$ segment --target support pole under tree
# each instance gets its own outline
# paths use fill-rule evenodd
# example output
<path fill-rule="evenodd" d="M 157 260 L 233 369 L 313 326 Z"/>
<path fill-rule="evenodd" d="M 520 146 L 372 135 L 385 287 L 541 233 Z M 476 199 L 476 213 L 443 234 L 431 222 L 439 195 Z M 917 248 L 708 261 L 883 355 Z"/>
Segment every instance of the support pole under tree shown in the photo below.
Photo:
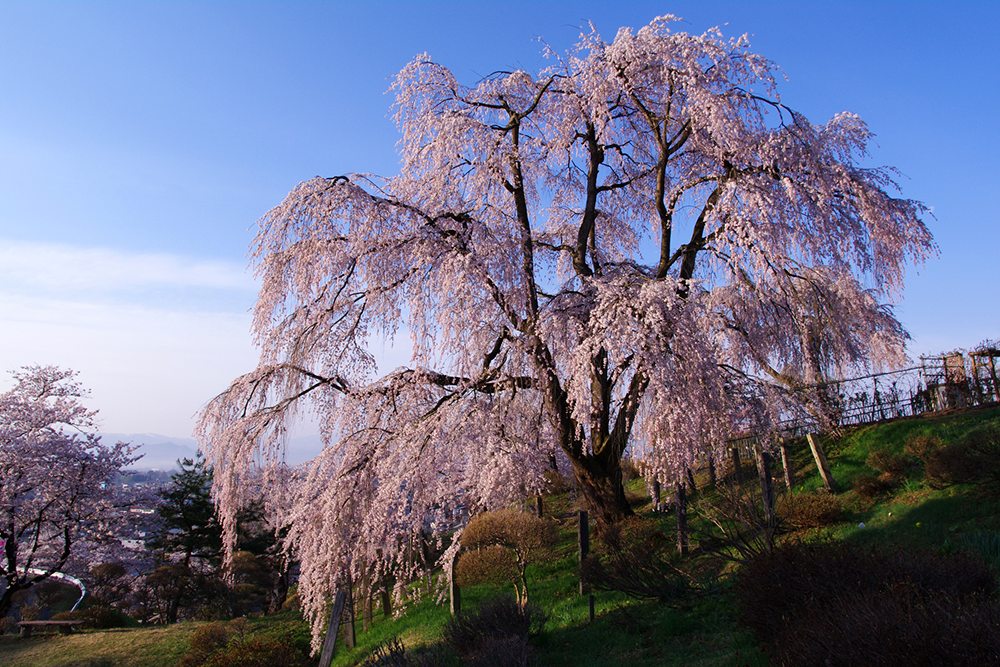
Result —
<path fill-rule="evenodd" d="M 742 467 L 740 454 L 738 445 L 731 448 L 731 457 L 734 480 L 737 485 L 742 483 Z"/>
<path fill-rule="evenodd" d="M 458 558 L 457 556 L 451 561 L 449 575 L 449 587 L 450 613 L 456 616 L 461 610 L 461 589 L 456 580 L 455 573 L 455 568 Z"/>
<path fill-rule="evenodd" d="M 714 456 L 710 455 L 708 456 L 708 462 L 709 486 L 713 488 L 716 486 L 717 482 L 716 469 L 715 465 Z"/>
<path fill-rule="evenodd" d="M 384 577 L 383 581 L 383 585 L 380 590 L 381 601 L 384 619 L 390 618 L 392 614 L 392 608 L 391 591 L 389 590 L 388 583 Z"/>
<path fill-rule="evenodd" d="M 543 518 L 544 511 L 543 498 L 541 494 L 536 496 L 536 513 L 538 518 Z"/>
<path fill-rule="evenodd" d="M 370 629 L 373 615 L 373 596 L 371 574 L 371 567 L 365 566 L 362 584 L 362 589 L 364 597 L 363 604 L 363 632 L 367 633 Z"/>
<path fill-rule="evenodd" d="M 768 526 L 773 528 L 775 522 L 773 479 L 771 467 L 772 457 L 770 453 L 763 451 L 762 447 L 758 446 L 755 451 L 756 458 L 761 487 L 762 499 Z"/>
<path fill-rule="evenodd" d="M 835 483 L 821 444 L 817 435 L 810 433 L 806 437 L 827 491 L 834 494 L 836 491 Z"/>
<path fill-rule="evenodd" d="M 580 510 L 578 514 L 578 533 L 579 555 L 579 562 L 582 570 L 582 563 L 589 553 L 589 523 L 588 512 L 584 510 Z M 580 595 L 589 594 L 589 619 L 592 623 L 595 613 L 595 600 L 594 596 L 590 591 L 589 585 L 584 582 L 581 575 L 580 582 Z"/>
<path fill-rule="evenodd" d="M 428 539 L 423 530 L 421 530 L 418 537 L 419 541 L 420 553 L 424 569 L 425 591 L 429 594 L 431 590 L 430 555 L 430 547 Z"/>
<path fill-rule="evenodd" d="M 585 510 L 578 510 L 578 558 L 581 569 L 583 563 L 589 552 L 589 523 L 588 512 Z M 579 593 L 582 595 L 589 593 L 589 586 L 586 584 L 581 575 L 579 585 Z"/>
<path fill-rule="evenodd" d="M 335 651 L 335 646 L 341 618 L 343 614 L 347 595 L 344 590 L 338 590 L 336 594 L 327 633 L 324 641 L 319 663 L 319 667 L 330 667 Z"/>
<path fill-rule="evenodd" d="M 388 619 L 392 613 L 391 594 L 389 586 L 390 581 L 387 573 L 383 572 L 380 578 L 380 595 L 384 618 Z M 378 561 L 381 565 L 383 553 L 380 548 L 376 550 Z"/>
<path fill-rule="evenodd" d="M 781 453 L 785 484 L 787 489 L 790 491 L 794 488 L 795 482 L 794 475 L 794 471 L 792 467 L 788 449 L 788 444 L 786 439 L 782 437 L 778 441 L 779 446 Z"/>
<path fill-rule="evenodd" d="M 686 497 L 684 482 L 676 482 L 675 504 L 677 533 L 678 554 L 688 554 L 688 535 Z"/>
<path fill-rule="evenodd" d="M 346 604 L 344 624 L 345 645 L 349 648 L 353 649 L 356 645 L 355 618 L 355 611 L 353 591 L 353 583 L 349 567 L 346 578 Z"/>
<path fill-rule="evenodd" d="M 686 476 L 688 485 L 690 488 L 691 494 L 694 495 L 697 490 L 695 479 L 691 468 L 687 466 L 686 471 Z"/>
<path fill-rule="evenodd" d="M 660 511 L 661 507 L 661 486 L 659 480 L 654 479 L 652 483 L 652 489 L 653 507 L 654 511 Z"/>

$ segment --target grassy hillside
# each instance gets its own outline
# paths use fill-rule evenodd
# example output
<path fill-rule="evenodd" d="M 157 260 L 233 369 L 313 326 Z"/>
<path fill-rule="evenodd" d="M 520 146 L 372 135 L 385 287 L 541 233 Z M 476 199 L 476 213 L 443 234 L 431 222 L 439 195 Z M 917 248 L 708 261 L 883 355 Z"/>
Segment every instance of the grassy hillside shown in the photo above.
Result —
<path fill-rule="evenodd" d="M 544 565 L 529 569 L 529 595 L 550 616 L 544 632 L 535 640 L 540 664 L 554 667 L 574 665 L 767 665 L 767 658 L 752 635 L 737 626 L 734 595 L 726 577 L 733 567 L 717 563 L 696 550 L 676 563 L 714 579 L 711 594 L 692 595 L 669 604 L 632 600 L 619 593 L 596 592 L 596 620 L 589 623 L 588 598 L 578 595 L 575 534 L 577 501 L 571 494 L 546 498 L 546 514 L 559 525 L 559 542 Z M 1000 558 L 1000 495 L 989 485 L 958 484 L 936 489 L 926 481 L 924 468 L 913 461 L 876 495 L 860 493 L 851 486 L 860 476 L 877 477 L 880 473 L 866 463 L 874 451 L 903 455 L 906 443 L 919 435 L 939 438 L 944 443 L 957 442 L 1000 425 L 1000 406 L 909 418 L 856 429 L 836 440 L 823 439 L 837 487 L 842 513 L 840 522 L 784 534 L 781 539 L 816 540 L 834 539 L 865 544 L 898 544 L 910 547 L 930 547 L 945 552 L 960 548 L 974 549 L 987 558 Z M 70 637 L 52 636 L 22 641 L 10 635 L 0 638 L 0 664 L 15 666 L 138 667 L 173 665 L 186 648 L 189 636 L 199 624 L 185 623 L 166 628 L 84 632 Z M 409 647 L 431 646 L 440 639 L 441 627 L 448 618 L 447 605 L 437 605 L 432 594 L 398 618 L 385 620 L 379 614 L 368 633 L 358 632 L 358 647 L 350 651 L 340 643 L 334 665 L 357 665 L 380 642 L 397 636 Z M 822 484 L 805 441 L 791 444 L 796 479 L 793 497 L 810 497 Z M 650 507 L 642 480 L 634 480 L 628 487 L 638 513 L 649 515 Z M 463 608 L 471 609 L 496 590 L 485 586 L 463 589 Z M 269 625 L 290 621 L 290 617 L 253 620 L 255 630 L 263 633 Z M 667 535 L 673 527 L 673 513 L 658 516 Z M 701 487 L 693 501 L 711 500 L 714 491 Z M 779 467 L 775 472 L 777 490 L 784 491 Z M 705 526 L 695 511 L 691 511 L 692 524 Z M 699 488 L 706 483 L 701 474 L 697 476 Z"/>

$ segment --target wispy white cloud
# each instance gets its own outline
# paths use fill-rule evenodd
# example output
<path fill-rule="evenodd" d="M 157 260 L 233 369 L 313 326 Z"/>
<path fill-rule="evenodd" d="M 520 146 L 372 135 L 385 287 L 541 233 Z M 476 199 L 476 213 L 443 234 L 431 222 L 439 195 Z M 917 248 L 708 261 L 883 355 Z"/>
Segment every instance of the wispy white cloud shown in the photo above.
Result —
<path fill-rule="evenodd" d="M 0 372 L 31 364 L 53 364 L 79 371 L 82 383 L 93 391 L 88 405 L 99 410 L 106 429 L 125 432 L 154 431 L 176 435 L 189 435 L 195 411 L 239 374 L 254 368 L 257 355 L 251 343 L 249 307 L 253 300 L 254 282 L 241 266 L 232 263 L 194 259 L 167 254 L 133 253 L 101 248 L 79 248 L 63 245 L 0 241 Z M 0 373 L 0 391 L 9 386 L 9 379 Z"/>
<path fill-rule="evenodd" d="M 177 436 L 190 435 L 196 411 L 238 376 L 253 369 L 258 359 L 250 334 L 251 316 L 246 309 L 253 303 L 256 286 L 250 276 L 234 263 L 199 260 L 165 254 L 132 254 L 118 250 L 73 247 L 62 245 L 0 241 L 0 392 L 12 384 L 4 372 L 29 364 L 52 364 L 79 371 L 81 382 L 92 390 L 88 406 L 100 410 L 102 430 L 116 432 L 154 432 Z M 383 372 L 408 363 L 412 348 L 404 327 L 395 341 L 375 342 L 372 349 Z"/>
<path fill-rule="evenodd" d="M 164 253 L 150 253 L 134 254 L 106 248 L 81 248 L 64 245 L 0 240 L 0 283 L 5 291 L 13 289 L 43 290 L 63 293 L 83 290 L 116 293 L 152 288 L 197 288 L 235 290 L 254 290 L 254 280 L 244 266 L 229 262 L 188 258 Z"/>

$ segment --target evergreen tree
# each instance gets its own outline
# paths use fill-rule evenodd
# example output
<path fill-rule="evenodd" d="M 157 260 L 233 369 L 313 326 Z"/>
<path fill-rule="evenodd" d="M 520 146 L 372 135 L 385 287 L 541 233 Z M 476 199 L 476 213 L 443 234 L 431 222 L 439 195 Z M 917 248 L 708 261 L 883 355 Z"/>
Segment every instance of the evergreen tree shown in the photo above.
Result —
<path fill-rule="evenodd" d="M 160 533 L 152 542 L 153 547 L 170 555 L 183 555 L 182 564 L 190 568 L 192 559 L 196 558 L 217 565 L 221 559 L 222 535 L 221 526 L 217 519 L 211 495 L 212 469 L 200 455 L 194 460 L 186 459 L 179 462 L 181 470 L 171 476 L 171 484 L 159 493 L 162 503 L 157 510 L 163 524 Z"/>

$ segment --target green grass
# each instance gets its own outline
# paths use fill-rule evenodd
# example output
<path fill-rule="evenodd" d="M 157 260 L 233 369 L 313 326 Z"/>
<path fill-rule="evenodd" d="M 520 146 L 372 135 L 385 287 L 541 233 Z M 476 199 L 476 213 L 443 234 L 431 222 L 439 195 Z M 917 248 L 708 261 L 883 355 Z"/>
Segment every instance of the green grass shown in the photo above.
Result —
<path fill-rule="evenodd" d="M 178 625 L 138 629 L 121 629 L 81 632 L 69 636 L 57 635 L 36 635 L 25 641 L 14 635 L 0 636 L 0 664 L 11 667 L 146 667 L 174 665 L 188 646 L 188 637 L 199 624 L 193 623 L 183 623 Z"/>
<path fill-rule="evenodd" d="M 556 667 L 575 665 L 680 665 L 705 666 L 768 665 L 767 658 L 753 637 L 739 628 L 724 568 L 713 570 L 720 577 L 714 593 L 682 600 L 673 605 L 633 600 L 617 593 L 595 592 L 596 619 L 590 623 L 588 597 L 579 595 L 576 571 L 576 498 L 564 495 L 545 498 L 545 512 L 560 526 L 560 540 L 547 560 L 529 569 L 529 596 L 550 616 L 545 630 L 535 641 L 541 664 Z M 1000 495 L 982 487 L 959 485 L 937 490 L 926 485 L 919 465 L 909 469 L 895 490 L 881 498 L 866 501 L 851 490 L 851 481 L 861 474 L 878 474 L 864 463 L 871 452 L 882 448 L 901 454 L 906 440 L 916 435 L 932 435 L 947 443 L 963 439 L 976 430 L 1000 427 L 1000 408 L 993 407 L 904 419 L 852 430 L 838 439 L 822 438 L 846 513 L 843 523 L 796 534 L 795 539 L 840 539 L 866 544 L 889 543 L 951 550 L 968 549 L 978 552 L 1000 572 Z M 69 637 L 51 636 L 23 641 L 11 635 L 0 637 L 0 664 L 16 667 L 157 667 L 174 665 L 187 646 L 188 638 L 199 623 L 183 623 L 170 627 L 84 632 Z M 440 606 L 433 591 L 396 618 L 384 619 L 378 606 L 369 632 L 363 632 L 357 619 L 357 648 L 347 649 L 340 638 L 334 666 L 358 665 L 378 644 L 394 636 L 417 650 L 439 641 L 442 627 L 449 617 L 446 599 Z M 790 444 L 797 482 L 793 493 L 808 492 L 823 487 L 805 439 Z M 639 514 L 651 510 L 643 481 L 631 481 L 626 490 Z M 485 586 L 462 589 L 463 608 L 471 609 L 498 590 Z M 257 632 L 279 623 L 295 622 L 288 614 L 252 621 Z M 774 470 L 777 491 L 787 493 L 783 487 L 779 460 Z M 703 555 L 686 557 L 687 564 L 707 568 Z M 694 511 L 688 515 L 694 528 L 705 525 Z M 666 531 L 672 530 L 673 514 L 661 516 Z M 712 490 L 700 489 L 694 497 L 711 496 Z M 697 475 L 699 484 L 706 484 L 704 471 Z M 305 633 L 305 623 L 298 620 L 300 631 Z"/>

